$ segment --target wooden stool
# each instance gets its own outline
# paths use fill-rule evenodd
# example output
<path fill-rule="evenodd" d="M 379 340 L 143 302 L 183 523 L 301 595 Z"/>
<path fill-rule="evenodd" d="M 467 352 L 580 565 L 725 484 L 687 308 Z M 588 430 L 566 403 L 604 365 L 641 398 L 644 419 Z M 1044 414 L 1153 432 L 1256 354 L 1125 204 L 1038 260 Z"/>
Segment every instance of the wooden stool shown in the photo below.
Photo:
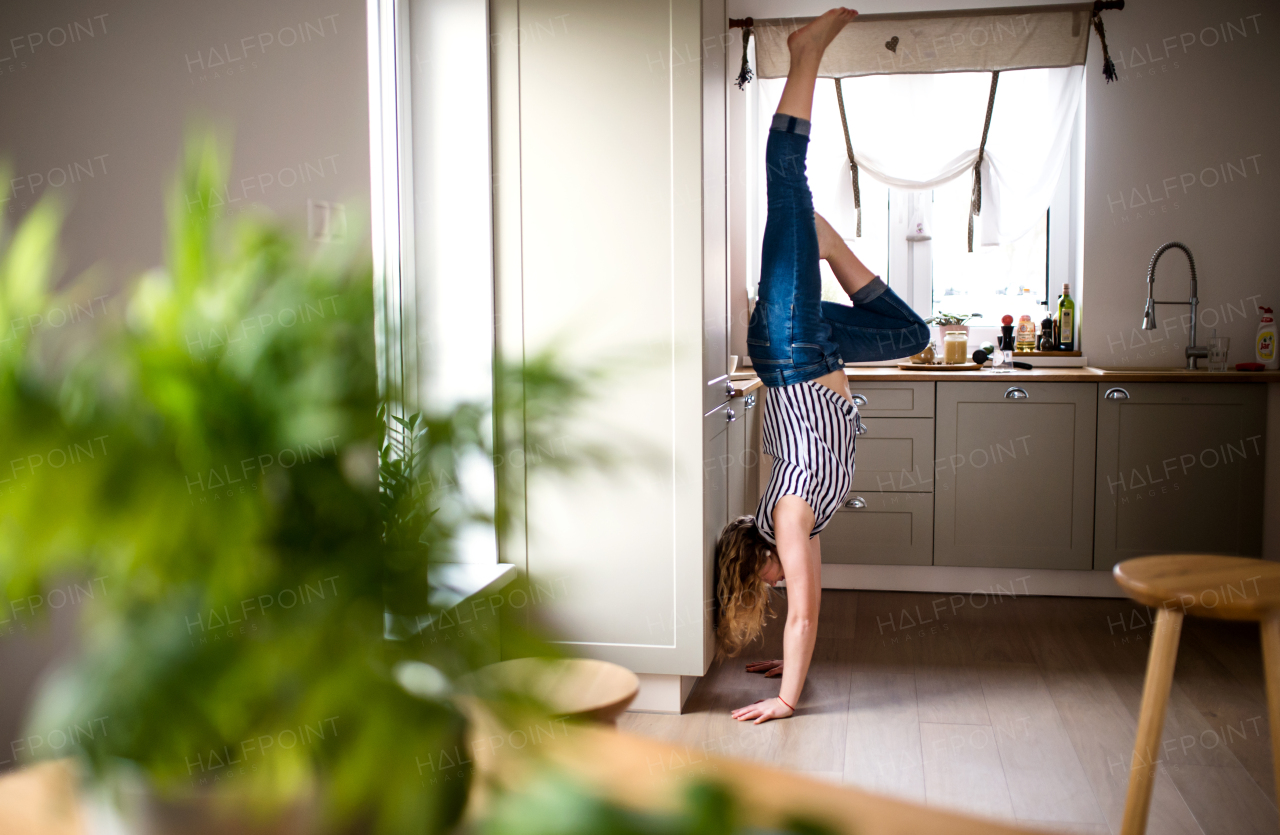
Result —
<path fill-rule="evenodd" d="M 616 664 L 592 659 L 565 659 L 519 658 L 488 665 L 473 674 L 485 684 L 527 693 L 547 705 L 557 716 L 581 718 L 613 726 L 618 717 L 637 696 L 639 688 L 639 678 L 632 672 Z"/>
<path fill-rule="evenodd" d="M 1133 600 L 1158 609 L 1145 680 L 1121 835 L 1141 835 L 1146 829 L 1164 717 L 1173 676 L 1182 621 L 1185 614 L 1229 620 L 1260 621 L 1273 758 L 1278 791 L 1280 787 L 1280 564 L 1249 558 L 1196 555 L 1169 555 L 1137 558 L 1116 565 L 1113 573 L 1117 582 Z"/>

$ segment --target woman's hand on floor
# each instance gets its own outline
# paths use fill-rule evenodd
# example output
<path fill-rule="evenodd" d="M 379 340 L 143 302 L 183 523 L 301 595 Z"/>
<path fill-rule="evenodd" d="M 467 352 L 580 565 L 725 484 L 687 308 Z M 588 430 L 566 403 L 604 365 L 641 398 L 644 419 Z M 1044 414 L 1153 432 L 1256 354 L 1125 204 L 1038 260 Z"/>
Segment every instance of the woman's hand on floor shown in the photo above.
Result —
<path fill-rule="evenodd" d="M 732 717 L 739 721 L 753 721 L 753 724 L 759 724 L 774 719 L 790 717 L 794 712 L 778 698 L 770 698 L 739 709 L 732 712 Z"/>
<path fill-rule="evenodd" d="M 745 668 L 748 673 L 762 673 L 767 677 L 777 677 L 783 674 L 784 661 L 780 660 L 771 660 L 767 661 L 759 661 L 746 664 Z"/>

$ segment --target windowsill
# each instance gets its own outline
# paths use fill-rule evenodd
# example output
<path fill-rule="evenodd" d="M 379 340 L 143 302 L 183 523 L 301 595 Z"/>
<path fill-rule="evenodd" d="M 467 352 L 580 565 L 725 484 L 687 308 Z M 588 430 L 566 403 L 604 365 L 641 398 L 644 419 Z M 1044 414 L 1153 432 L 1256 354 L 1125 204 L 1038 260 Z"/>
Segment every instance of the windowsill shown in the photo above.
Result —
<path fill-rule="evenodd" d="M 502 589 L 516 577 L 517 571 L 513 564 L 437 563 L 428 568 L 428 579 L 430 587 L 430 605 L 442 612 L 447 612 L 468 601 L 479 600 Z M 402 640 L 426 630 L 434 624 L 436 618 L 429 615 L 416 618 L 394 615 L 388 611 L 384 616 L 384 638 L 390 640 Z"/>

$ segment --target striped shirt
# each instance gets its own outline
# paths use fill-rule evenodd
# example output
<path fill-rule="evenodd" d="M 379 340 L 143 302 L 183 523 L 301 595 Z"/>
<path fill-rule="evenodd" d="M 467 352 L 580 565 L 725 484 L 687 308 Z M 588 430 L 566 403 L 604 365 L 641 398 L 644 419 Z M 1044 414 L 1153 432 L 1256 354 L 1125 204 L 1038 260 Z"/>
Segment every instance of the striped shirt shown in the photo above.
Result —
<path fill-rule="evenodd" d="M 774 458 L 771 476 L 756 514 L 757 527 L 766 540 L 775 545 L 773 510 L 781 496 L 795 495 L 806 501 L 816 517 L 810 539 L 821 531 L 844 501 L 851 487 L 854 468 L 855 430 L 858 423 L 858 408 L 840 394 L 813 380 L 792 385 L 768 388 L 763 419 L 763 451 Z"/>

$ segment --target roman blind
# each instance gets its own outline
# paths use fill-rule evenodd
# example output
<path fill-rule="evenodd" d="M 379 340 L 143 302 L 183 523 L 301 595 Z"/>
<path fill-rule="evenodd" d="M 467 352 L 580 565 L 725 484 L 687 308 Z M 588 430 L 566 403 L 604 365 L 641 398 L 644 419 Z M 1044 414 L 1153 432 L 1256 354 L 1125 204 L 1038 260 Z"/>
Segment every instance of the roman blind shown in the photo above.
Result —
<path fill-rule="evenodd" d="M 1123 0 L 1089 3 L 994 8 L 960 11 L 859 15 L 840 32 L 824 54 L 818 76 L 833 79 L 832 100 L 840 114 L 837 120 L 815 118 L 814 131 L 841 130 L 857 211 L 856 234 L 861 236 L 860 172 L 899 189 L 928 190 L 971 171 L 973 181 L 967 244 L 972 252 L 976 219 L 982 217 L 979 242 L 992 245 L 1019 238 L 1044 214 L 1065 160 L 1079 99 L 1091 28 L 1098 34 L 1103 52 L 1103 73 L 1110 82 L 1116 73 L 1107 49 L 1101 11 L 1123 8 Z M 789 69 L 788 36 L 814 18 L 730 20 L 730 25 L 743 27 L 743 57 L 737 84 L 740 89 L 753 78 L 747 46 L 754 36 L 756 65 L 761 80 L 784 79 Z M 825 106 L 820 87 L 815 96 L 815 115 Z M 969 108 L 976 122 L 955 114 L 956 107 Z M 989 183 L 984 208 L 983 182 Z"/>

